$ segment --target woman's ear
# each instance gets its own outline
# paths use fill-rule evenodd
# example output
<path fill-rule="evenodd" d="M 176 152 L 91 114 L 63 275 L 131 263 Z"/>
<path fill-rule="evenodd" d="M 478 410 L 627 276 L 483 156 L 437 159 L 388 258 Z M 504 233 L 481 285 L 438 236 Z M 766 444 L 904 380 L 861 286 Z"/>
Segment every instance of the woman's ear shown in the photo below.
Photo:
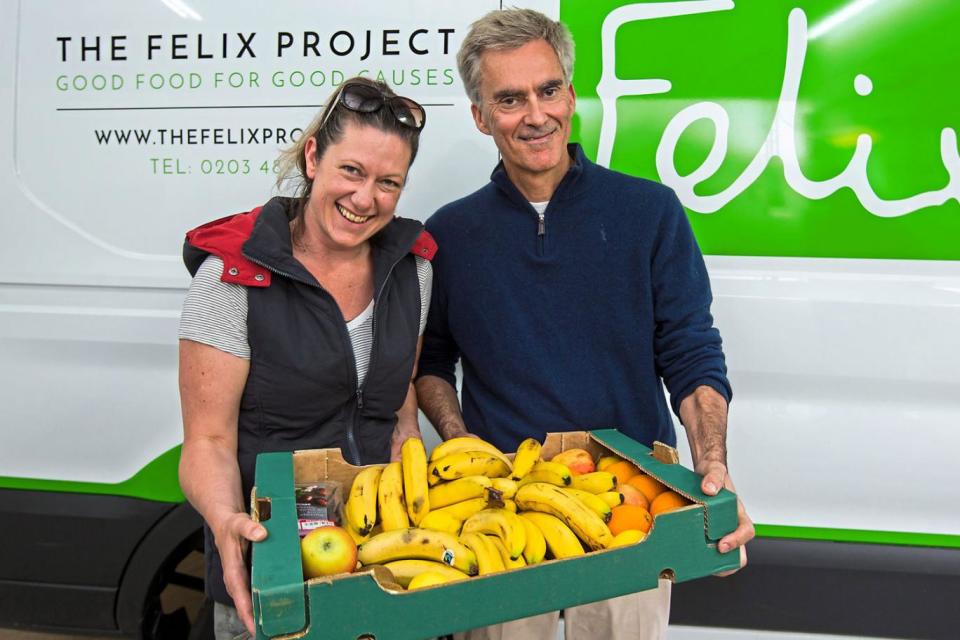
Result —
<path fill-rule="evenodd" d="M 307 141 L 304 148 L 306 173 L 309 180 L 314 180 L 317 172 L 317 159 L 316 155 L 317 149 L 317 144 L 315 138 L 311 136 Z"/>

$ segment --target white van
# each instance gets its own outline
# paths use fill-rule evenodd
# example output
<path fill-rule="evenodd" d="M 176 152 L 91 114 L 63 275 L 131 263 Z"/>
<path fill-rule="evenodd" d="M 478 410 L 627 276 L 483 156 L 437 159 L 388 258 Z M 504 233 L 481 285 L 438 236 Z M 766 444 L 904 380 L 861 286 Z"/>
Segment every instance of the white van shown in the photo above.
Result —
<path fill-rule="evenodd" d="M 672 611 L 677 636 L 704 637 L 721 628 L 837 634 L 937 638 L 955 635 L 953 603 L 960 600 L 960 517 L 953 506 L 960 397 L 960 244 L 960 163 L 956 151 L 958 92 L 938 84 L 960 61 L 939 30 L 960 20 L 958 9 L 943 4 L 897 10 L 894 3 L 706 0 L 648 3 L 559 1 L 521 2 L 566 20 L 577 42 L 578 135 L 589 155 L 612 167 L 665 181 L 681 195 L 707 258 L 734 391 L 729 438 L 731 472 L 758 530 L 749 568 L 734 577 L 678 585 Z M 455 52 L 470 22 L 501 2 L 376 1 L 329 8 L 323 3 L 191 0 L 0 2 L 0 127 L 7 151 L 1 158 L 0 407 L 0 626 L 180 638 L 206 628 L 168 599 L 178 588 L 199 593 L 203 583 L 189 568 L 200 543 L 200 518 L 183 500 L 176 474 L 181 432 L 176 370 L 178 313 L 189 281 L 179 255 L 184 231 L 208 220 L 260 204 L 272 194 L 277 150 L 298 134 L 339 82 L 359 72 L 381 78 L 428 107 L 428 121 L 400 214 L 423 219 L 444 203 L 483 185 L 498 158 L 492 142 L 474 129 L 455 66 Z"/>

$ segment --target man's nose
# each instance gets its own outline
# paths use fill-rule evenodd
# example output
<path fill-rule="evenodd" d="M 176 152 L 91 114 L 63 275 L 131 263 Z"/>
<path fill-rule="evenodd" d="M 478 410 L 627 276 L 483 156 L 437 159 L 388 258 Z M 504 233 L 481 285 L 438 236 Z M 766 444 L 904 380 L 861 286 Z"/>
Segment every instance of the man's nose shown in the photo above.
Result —
<path fill-rule="evenodd" d="M 527 110 L 525 116 L 526 123 L 535 127 L 539 127 L 546 123 L 548 118 L 542 107 L 540 100 L 536 96 L 527 101 Z"/>

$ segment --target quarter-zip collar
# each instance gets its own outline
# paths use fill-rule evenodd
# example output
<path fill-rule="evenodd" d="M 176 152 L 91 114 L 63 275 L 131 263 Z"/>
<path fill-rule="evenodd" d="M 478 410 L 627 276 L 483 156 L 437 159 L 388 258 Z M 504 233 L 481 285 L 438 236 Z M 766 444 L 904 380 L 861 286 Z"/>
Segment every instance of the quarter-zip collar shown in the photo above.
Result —
<path fill-rule="evenodd" d="M 577 196 L 585 187 L 583 177 L 592 164 L 586 157 L 579 143 L 568 143 L 567 149 L 571 159 L 570 167 L 550 198 L 551 203 L 561 200 L 565 200 Z M 520 206 L 531 208 L 529 202 L 512 181 L 507 173 L 502 160 L 501 160 L 492 172 L 490 179 L 507 197 Z"/>

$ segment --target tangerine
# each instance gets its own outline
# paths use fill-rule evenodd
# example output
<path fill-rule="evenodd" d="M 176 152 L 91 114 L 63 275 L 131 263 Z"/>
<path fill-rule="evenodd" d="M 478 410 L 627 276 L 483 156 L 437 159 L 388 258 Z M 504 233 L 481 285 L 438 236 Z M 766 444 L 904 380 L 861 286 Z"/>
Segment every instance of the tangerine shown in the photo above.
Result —
<path fill-rule="evenodd" d="M 668 512 L 687 505 L 689 502 L 684 498 L 672 490 L 668 490 L 658 495 L 651 504 L 650 509 L 650 513 L 654 516 L 660 513 Z"/>
<path fill-rule="evenodd" d="M 612 534 L 615 536 L 624 531 L 631 530 L 637 530 L 647 533 L 652 525 L 653 519 L 650 513 L 645 509 L 637 505 L 625 504 L 612 508 L 612 514 L 608 526 Z"/>
<path fill-rule="evenodd" d="M 629 484 L 618 484 L 615 491 L 620 493 L 623 497 L 622 504 L 631 504 L 636 505 L 648 510 L 650 502 L 645 495 L 641 491 Z"/>
<path fill-rule="evenodd" d="M 599 458 L 596 464 L 596 470 L 601 471 L 605 470 L 609 466 L 617 462 L 623 461 L 620 457 L 612 456 L 603 456 Z"/>
<path fill-rule="evenodd" d="M 649 475 L 643 474 L 638 474 L 628 479 L 627 484 L 635 488 L 645 495 L 648 503 L 652 503 L 657 496 L 667 490 L 667 487 Z"/>
<path fill-rule="evenodd" d="M 636 466 L 625 460 L 624 460 L 608 465 L 604 470 L 615 475 L 618 483 L 624 483 L 630 478 L 640 473 L 639 469 Z"/>

